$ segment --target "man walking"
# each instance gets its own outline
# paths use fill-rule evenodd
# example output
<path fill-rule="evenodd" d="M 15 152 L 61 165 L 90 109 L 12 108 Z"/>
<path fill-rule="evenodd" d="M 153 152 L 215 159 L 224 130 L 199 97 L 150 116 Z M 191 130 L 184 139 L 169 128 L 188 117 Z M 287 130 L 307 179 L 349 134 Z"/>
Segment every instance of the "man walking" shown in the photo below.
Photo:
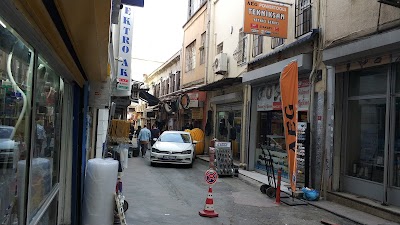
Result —
<path fill-rule="evenodd" d="M 152 129 L 151 132 L 151 146 L 153 146 L 155 142 L 153 139 L 156 138 L 158 139 L 160 135 L 160 131 L 157 127 L 156 124 L 154 124 Z"/>
<path fill-rule="evenodd" d="M 142 157 L 143 159 L 147 151 L 149 142 L 151 138 L 151 133 L 149 129 L 148 129 L 146 125 L 144 125 L 144 127 L 140 130 L 138 138 L 138 142 L 139 140 L 141 147 Z"/>

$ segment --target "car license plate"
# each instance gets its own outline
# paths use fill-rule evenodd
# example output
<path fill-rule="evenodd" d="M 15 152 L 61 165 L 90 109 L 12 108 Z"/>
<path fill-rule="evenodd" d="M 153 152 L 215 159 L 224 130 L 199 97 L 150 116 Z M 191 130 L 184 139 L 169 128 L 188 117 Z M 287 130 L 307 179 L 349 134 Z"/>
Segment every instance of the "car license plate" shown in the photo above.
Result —
<path fill-rule="evenodd" d="M 165 155 L 164 157 L 163 155 L 163 159 L 176 159 L 176 156 Z"/>

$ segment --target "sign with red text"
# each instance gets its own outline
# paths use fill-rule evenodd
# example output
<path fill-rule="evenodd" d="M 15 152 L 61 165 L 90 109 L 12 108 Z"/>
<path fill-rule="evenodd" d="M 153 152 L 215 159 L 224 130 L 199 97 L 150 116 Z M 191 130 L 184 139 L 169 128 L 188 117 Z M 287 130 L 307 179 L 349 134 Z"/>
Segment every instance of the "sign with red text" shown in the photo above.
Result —
<path fill-rule="evenodd" d="M 244 33 L 252 34 L 261 35 L 280 38 L 287 38 L 288 19 L 288 7 L 275 4 L 268 3 L 263 1 L 245 0 L 244 19 Z"/>
<path fill-rule="evenodd" d="M 270 83 L 263 86 L 258 89 L 257 94 L 257 111 L 262 111 L 281 110 L 281 93 L 280 86 L 279 82 L 275 83 Z M 309 106 L 310 102 L 310 83 L 307 77 L 304 79 L 299 79 L 298 84 L 298 111 L 308 111 Z"/>

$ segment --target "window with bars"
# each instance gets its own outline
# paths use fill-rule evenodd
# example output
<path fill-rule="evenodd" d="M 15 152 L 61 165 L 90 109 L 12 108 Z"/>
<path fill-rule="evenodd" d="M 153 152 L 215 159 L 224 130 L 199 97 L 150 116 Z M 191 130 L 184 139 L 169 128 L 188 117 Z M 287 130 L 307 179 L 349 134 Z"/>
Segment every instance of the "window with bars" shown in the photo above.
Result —
<path fill-rule="evenodd" d="M 200 54 L 200 65 L 204 64 L 205 62 L 205 46 L 206 32 L 205 32 L 201 35 L 201 39 Z"/>
<path fill-rule="evenodd" d="M 271 49 L 273 49 L 284 44 L 285 39 L 281 38 L 278 38 L 272 37 L 271 42 Z"/>
<path fill-rule="evenodd" d="M 242 27 L 239 31 L 239 39 L 238 48 L 235 54 L 237 58 L 237 63 L 240 64 L 247 62 L 247 35 L 243 32 L 243 28 Z"/>
<path fill-rule="evenodd" d="M 253 57 L 255 57 L 259 55 L 263 52 L 263 37 L 259 35 L 253 35 L 253 49 L 252 53 Z"/>
<path fill-rule="evenodd" d="M 186 61 L 185 59 L 185 64 L 186 72 L 187 72 L 191 71 L 195 69 L 196 59 L 195 59 L 196 54 L 195 47 L 195 41 L 194 41 L 186 47 L 185 55 Z"/>
<path fill-rule="evenodd" d="M 311 4 L 311 0 L 296 0 L 295 15 L 295 36 L 296 38 L 301 36 L 311 31 L 312 29 L 312 17 Z"/>

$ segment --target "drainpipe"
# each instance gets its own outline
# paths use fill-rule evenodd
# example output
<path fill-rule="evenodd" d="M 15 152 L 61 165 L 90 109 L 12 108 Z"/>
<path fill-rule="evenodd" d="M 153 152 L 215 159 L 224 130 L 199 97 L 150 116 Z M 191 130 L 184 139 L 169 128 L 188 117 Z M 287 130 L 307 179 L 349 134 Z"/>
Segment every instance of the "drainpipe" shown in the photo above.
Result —
<path fill-rule="evenodd" d="M 209 66 L 209 44 L 210 40 L 211 24 L 211 10 L 212 0 L 208 0 L 207 7 L 207 21 L 206 38 L 205 43 L 206 59 L 205 72 L 206 70 L 205 79 L 205 84 L 208 84 L 208 80 L 209 70 L 208 72 Z"/>

